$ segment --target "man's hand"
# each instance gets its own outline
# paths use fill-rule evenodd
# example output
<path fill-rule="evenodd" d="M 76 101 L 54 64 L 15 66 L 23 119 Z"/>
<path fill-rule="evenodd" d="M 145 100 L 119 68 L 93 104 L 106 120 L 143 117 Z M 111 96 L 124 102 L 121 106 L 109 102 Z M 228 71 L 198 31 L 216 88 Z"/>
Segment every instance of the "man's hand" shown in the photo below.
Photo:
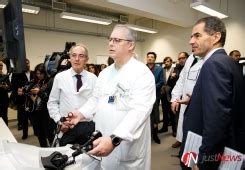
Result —
<path fill-rule="evenodd" d="M 30 90 L 31 94 L 38 94 L 40 90 L 41 89 L 37 87 L 35 88 L 34 88 Z"/>
<path fill-rule="evenodd" d="M 69 126 L 65 125 L 67 124 L 62 123 L 61 128 L 60 127 L 61 132 L 65 133 L 69 130 Z"/>
<path fill-rule="evenodd" d="M 70 112 L 73 114 L 69 114 L 71 115 L 67 117 L 65 122 L 64 123 L 72 129 L 72 127 L 73 129 L 75 125 L 82 120 L 85 119 L 85 118 L 81 112 L 77 111 L 72 111 L 74 112 Z"/>
<path fill-rule="evenodd" d="M 93 142 L 93 149 L 88 153 L 93 155 L 95 156 L 102 157 L 103 157 L 107 156 L 113 151 L 114 147 L 112 143 L 112 141 L 110 137 L 101 137 L 99 138 Z"/>
<path fill-rule="evenodd" d="M 188 105 L 190 101 L 191 96 L 192 95 L 188 93 L 181 99 L 183 100 L 178 100 L 176 101 L 180 104 L 183 104 Z"/>
<path fill-rule="evenodd" d="M 171 109 L 174 114 L 176 114 L 177 113 L 179 109 L 179 105 L 181 105 L 176 101 L 175 101 L 171 103 Z"/>
<path fill-rule="evenodd" d="M 174 78 L 178 75 L 175 73 L 171 73 L 170 76 L 172 78 Z"/>

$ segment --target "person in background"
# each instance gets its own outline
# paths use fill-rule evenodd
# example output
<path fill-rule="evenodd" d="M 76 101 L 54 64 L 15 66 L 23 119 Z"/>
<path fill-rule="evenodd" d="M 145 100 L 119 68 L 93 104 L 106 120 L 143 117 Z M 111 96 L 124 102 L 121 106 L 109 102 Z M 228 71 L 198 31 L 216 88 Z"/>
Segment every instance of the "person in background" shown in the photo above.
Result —
<path fill-rule="evenodd" d="M 180 73 L 182 70 L 185 64 L 187 59 L 189 56 L 190 55 L 186 52 L 180 52 L 178 55 L 178 62 L 174 68 L 174 71 L 171 73 L 168 81 L 168 85 L 173 88 L 175 85 L 179 77 Z"/>
<path fill-rule="evenodd" d="M 181 72 L 178 80 L 172 91 L 171 105 L 171 109 L 173 113 L 178 114 L 179 111 L 178 122 L 176 139 L 177 141 L 171 146 L 174 148 L 180 147 L 181 145 L 183 134 L 183 121 L 184 113 L 188 103 L 194 87 L 198 77 L 201 68 L 203 63 L 203 60 L 199 57 L 192 54 L 187 60 L 184 67 Z"/>
<path fill-rule="evenodd" d="M 240 51 L 236 50 L 234 50 L 230 52 L 229 55 L 231 57 L 236 61 L 239 62 L 239 60 L 241 56 L 241 55 Z"/>
<path fill-rule="evenodd" d="M 171 97 L 171 86 L 169 86 L 169 81 L 171 81 L 171 77 L 174 70 L 174 68 L 172 65 L 172 58 L 168 56 L 169 57 L 165 57 L 163 61 L 164 65 L 164 72 L 163 70 L 164 82 L 165 83 L 162 87 L 161 93 L 162 92 L 161 97 L 163 116 L 163 125 L 161 129 L 160 128 L 159 133 L 163 133 L 168 131 L 168 127 L 171 122 L 172 130 L 172 135 L 175 136 L 176 134 L 175 116 L 174 115 L 171 110 L 171 105 L 170 101 Z M 175 76 L 175 73 L 174 74 Z"/>
<path fill-rule="evenodd" d="M 27 139 L 28 135 L 28 126 L 29 124 L 28 119 L 32 120 L 30 119 L 30 115 L 26 112 L 24 107 L 25 99 L 24 95 L 23 95 L 19 95 L 18 92 L 20 92 L 20 94 L 22 94 L 22 91 L 26 83 L 33 79 L 35 75 L 33 71 L 30 68 L 30 63 L 29 59 L 26 59 L 26 71 L 22 73 L 13 73 L 11 81 L 12 87 L 12 92 L 11 97 L 16 99 L 17 111 L 18 129 L 23 131 L 22 139 Z M 38 135 L 37 134 L 37 133 L 34 129 L 34 134 Z"/>
<path fill-rule="evenodd" d="M 70 48 L 70 62 L 72 67 L 65 71 L 61 72 L 55 76 L 53 86 L 50 94 L 48 103 L 47 104 L 50 116 L 56 123 L 61 125 L 61 130 L 63 134 L 59 143 L 61 147 L 67 144 L 72 144 L 76 143 L 83 144 L 88 140 L 88 135 L 89 137 L 93 131 L 94 133 L 94 122 L 89 120 L 85 121 L 82 121 L 77 124 L 75 128 L 71 129 L 67 126 L 65 122 L 64 123 L 60 121 L 61 117 L 67 117 L 69 112 L 71 112 L 81 107 L 88 99 L 92 94 L 96 81 L 97 77 L 93 74 L 85 70 L 84 68 L 89 58 L 88 55 L 88 51 L 86 46 L 82 44 L 78 44 Z M 80 80 L 82 84 L 77 84 Z"/>
<path fill-rule="evenodd" d="M 174 71 L 171 73 L 169 78 L 167 84 L 170 88 L 169 92 L 171 93 L 173 89 L 176 84 L 176 83 L 179 78 L 179 76 L 182 70 L 185 65 L 186 61 L 189 56 L 190 55 L 186 52 L 180 52 L 178 56 L 178 65 L 177 63 L 175 68 L 174 66 Z M 175 126 L 174 128 L 176 132 L 178 121 L 179 115 L 179 111 L 175 112 L 173 112 L 172 110 L 171 115 L 172 113 L 175 119 Z M 172 145 L 175 149 L 175 147 L 179 147 L 181 145 L 178 142 Z M 174 136 L 177 134 L 172 135 Z M 171 103 L 171 100 L 170 101 Z"/>
<path fill-rule="evenodd" d="M 48 77 L 43 63 L 41 63 L 35 66 L 34 72 L 35 74 L 34 79 L 26 83 L 25 87 L 20 91 L 18 91 L 19 95 L 24 95 L 26 99 L 25 102 L 25 111 L 28 112 L 32 120 L 34 130 L 38 133 L 37 134 L 38 140 L 41 147 L 47 147 L 52 143 L 54 136 L 54 124 L 50 118 L 48 112 L 47 108 L 48 94 L 47 89 Z"/>
<path fill-rule="evenodd" d="M 101 64 L 100 67 L 100 71 L 104 70 L 107 66 L 106 64 Z"/>
<path fill-rule="evenodd" d="M 193 27 L 190 42 L 189 42 L 192 47 L 193 54 L 200 57 L 205 61 L 201 69 L 187 108 L 184 115 L 183 130 L 183 145 L 181 145 L 180 154 L 181 159 L 183 153 L 188 131 L 195 133 L 202 136 L 202 141 L 199 150 L 197 164 L 192 168 L 196 169 L 215 170 L 219 168 L 220 160 L 210 161 L 206 159 L 220 155 L 223 155 L 224 147 L 229 147 L 238 151 L 244 154 L 245 152 L 245 119 L 244 108 L 245 102 L 243 81 L 241 72 L 235 61 L 227 55 L 223 47 L 226 39 L 226 29 L 224 24 L 218 17 L 206 17 L 198 20 Z M 182 161 L 181 165 L 183 169 L 190 169 Z M 191 79 L 196 75 L 189 75 Z"/>
<path fill-rule="evenodd" d="M 160 116 L 159 111 L 159 107 L 161 92 L 161 87 L 162 87 L 164 83 L 163 72 L 163 68 L 159 65 L 155 64 L 155 63 L 157 56 L 155 52 L 148 52 L 147 55 L 147 65 L 153 74 L 155 78 L 156 92 L 156 100 L 153 106 L 152 112 L 151 115 L 151 131 L 153 140 L 157 143 L 160 144 L 161 142 L 157 134 L 158 132 L 158 125 Z"/>
<path fill-rule="evenodd" d="M 111 34 L 109 40 L 109 54 L 113 59 L 115 63 L 103 70 L 99 76 L 92 96 L 85 105 L 81 107 L 78 111 L 73 112 L 73 116 L 67 120 L 71 128 L 80 121 L 85 119 L 90 119 L 95 111 L 96 111 L 94 118 L 96 125 L 96 129 L 100 130 L 103 136 L 93 142 L 93 148 L 89 153 L 96 156 L 103 157 L 102 162 L 102 167 L 107 170 L 123 169 L 146 170 L 150 170 L 151 164 L 151 144 L 150 121 L 150 115 L 154 103 L 156 99 L 155 82 L 154 76 L 145 64 L 135 59 L 134 54 L 137 33 L 126 25 L 116 25 Z"/>
<path fill-rule="evenodd" d="M 0 62 L 0 117 L 2 117 L 2 118 L 7 126 L 8 126 L 8 113 L 9 99 L 8 92 L 12 91 L 11 90 L 11 84 L 9 80 L 9 76 L 3 73 L 3 66 L 4 64 L 1 60 Z"/>
<path fill-rule="evenodd" d="M 88 69 L 88 71 L 92 73 L 97 76 L 98 76 L 98 72 L 97 67 L 93 64 L 89 64 Z"/>

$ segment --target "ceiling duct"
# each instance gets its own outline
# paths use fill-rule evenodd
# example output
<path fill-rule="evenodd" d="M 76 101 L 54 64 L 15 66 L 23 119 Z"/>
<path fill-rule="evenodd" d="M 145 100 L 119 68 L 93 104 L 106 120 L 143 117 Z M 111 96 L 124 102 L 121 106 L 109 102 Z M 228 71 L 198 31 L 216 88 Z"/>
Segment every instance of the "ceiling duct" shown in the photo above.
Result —
<path fill-rule="evenodd" d="M 63 11 L 67 10 L 66 9 L 66 3 L 62 2 L 58 2 L 54 0 L 52 0 L 52 9 Z"/>
<path fill-rule="evenodd" d="M 119 22 L 122 23 L 128 23 L 129 20 L 128 16 L 124 15 L 120 15 L 119 18 Z"/>
<path fill-rule="evenodd" d="M 82 15 L 87 15 L 93 17 L 97 17 L 107 19 L 113 20 L 111 21 L 116 22 L 120 22 L 125 23 L 128 20 L 126 15 L 126 18 L 125 15 L 117 12 L 113 12 L 102 10 L 91 8 L 90 8 L 86 6 L 78 6 L 67 3 L 61 0 L 59 0 L 63 2 L 59 2 L 56 0 L 51 0 L 53 1 L 47 0 L 22 0 L 23 3 L 29 5 L 37 6 L 48 10 L 53 10 L 62 11 L 79 14 Z M 120 15 L 124 16 L 122 17 L 124 18 L 120 21 Z"/>

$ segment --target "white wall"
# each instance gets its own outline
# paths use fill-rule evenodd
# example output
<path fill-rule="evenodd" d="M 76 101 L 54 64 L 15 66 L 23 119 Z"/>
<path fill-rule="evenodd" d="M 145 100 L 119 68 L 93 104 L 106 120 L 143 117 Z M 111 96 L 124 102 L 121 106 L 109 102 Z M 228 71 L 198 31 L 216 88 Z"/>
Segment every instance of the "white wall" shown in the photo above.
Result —
<path fill-rule="evenodd" d="M 82 35 L 73 34 L 56 32 L 50 31 L 37 30 L 29 29 L 25 29 L 25 35 L 26 55 L 31 61 L 32 68 L 37 64 L 44 61 L 45 55 L 47 54 L 51 54 L 54 52 L 63 52 L 65 48 L 65 43 L 68 42 L 73 42 L 82 43 L 86 45 L 88 47 L 89 51 L 89 62 L 95 63 L 96 62 L 95 57 L 97 55 L 106 55 L 107 53 L 107 39 L 103 37 L 99 37 Z"/>
<path fill-rule="evenodd" d="M 155 51 L 158 56 L 157 61 L 162 62 L 164 57 L 169 56 L 176 60 L 179 52 L 184 51 L 190 53 L 191 51 L 190 45 L 188 43 L 190 38 L 192 27 L 186 28 L 181 27 L 159 22 L 156 23 L 158 24 L 154 24 L 154 28 L 158 29 L 159 33 L 154 35 L 144 34 L 144 38 L 147 40 L 142 44 L 142 54 L 145 56 L 148 51 Z M 235 49 L 239 50 L 242 56 L 245 56 L 245 48 L 244 44 L 245 34 L 245 11 L 244 13 L 245 1 L 243 0 L 236 0 L 232 1 L 230 0 L 228 6 L 228 12 L 230 17 L 223 20 L 226 26 L 227 32 L 226 43 L 224 47 L 227 53 Z M 207 15 L 199 14 L 199 18 Z M 193 25 L 194 23 L 197 21 L 193 21 Z M 145 57 L 144 59 L 145 62 Z"/>
<path fill-rule="evenodd" d="M 42 11 L 39 15 L 24 14 L 24 25 L 26 25 L 24 30 L 25 38 L 26 53 L 26 57 L 30 59 L 31 63 L 31 70 L 38 64 L 44 61 L 46 55 L 49 54 L 50 55 L 54 52 L 63 52 L 65 48 L 65 42 L 72 42 L 83 43 L 88 47 L 89 51 L 89 63 L 96 63 L 97 61 L 96 56 L 103 56 L 108 55 L 108 37 L 105 37 L 105 35 L 109 35 L 113 28 L 113 24 L 110 26 L 103 26 L 95 24 L 89 24 L 82 22 L 60 19 L 58 14 L 50 11 Z M 141 43 L 137 43 L 136 48 L 136 53 L 141 55 Z M 86 34 L 93 34 L 91 35 L 84 35 Z M 58 31 L 51 31 L 56 30 Z"/>
<path fill-rule="evenodd" d="M 160 31 L 156 34 L 145 34 L 144 38 L 147 40 L 142 44 L 142 53 L 144 57 L 144 61 L 146 60 L 146 56 L 147 52 L 152 51 L 156 52 L 157 56 L 157 62 L 162 62 L 164 57 L 169 56 L 175 60 L 176 58 L 177 60 L 178 53 L 181 51 L 185 51 L 189 53 L 191 49 L 190 48 L 188 44 L 188 40 L 190 36 L 190 34 L 191 28 L 185 28 L 168 24 L 160 22 L 157 23 L 157 29 Z"/>
<path fill-rule="evenodd" d="M 108 39 L 104 37 L 99 37 L 87 35 L 82 35 L 67 33 L 56 32 L 31 29 L 25 29 L 25 36 L 26 54 L 27 58 L 29 58 L 31 62 L 31 68 L 34 69 L 35 65 L 36 65 L 44 61 L 46 55 L 49 54 L 49 55 L 53 53 L 54 52 L 63 52 L 65 48 L 65 42 L 74 42 L 81 43 L 85 44 L 88 48 L 89 52 L 89 63 L 94 63 L 98 62 L 96 56 L 101 55 L 99 56 L 104 56 L 108 54 Z M 136 49 L 136 53 L 140 55 L 141 55 L 141 44 L 137 42 Z"/>

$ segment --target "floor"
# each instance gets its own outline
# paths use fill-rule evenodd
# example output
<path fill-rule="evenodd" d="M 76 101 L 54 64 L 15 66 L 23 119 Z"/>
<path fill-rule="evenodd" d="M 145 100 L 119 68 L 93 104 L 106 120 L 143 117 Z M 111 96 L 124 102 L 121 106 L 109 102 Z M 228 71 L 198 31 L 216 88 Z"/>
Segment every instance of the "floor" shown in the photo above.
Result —
<path fill-rule="evenodd" d="M 170 128 L 169 127 L 169 132 L 159 134 L 159 138 L 161 139 L 161 144 L 157 144 L 152 141 L 152 170 L 179 170 L 180 168 L 179 164 L 179 160 L 177 157 L 178 149 L 175 149 L 171 147 L 172 143 L 174 143 L 175 139 L 172 135 Z M 22 135 L 22 131 L 18 131 L 17 129 L 16 112 L 10 109 L 9 114 L 9 119 L 10 119 L 9 123 L 9 127 L 14 136 L 19 143 L 23 143 L 32 145 L 39 146 L 37 138 L 33 133 L 32 127 L 29 127 L 29 135 L 27 139 L 23 140 L 21 139 Z"/>

